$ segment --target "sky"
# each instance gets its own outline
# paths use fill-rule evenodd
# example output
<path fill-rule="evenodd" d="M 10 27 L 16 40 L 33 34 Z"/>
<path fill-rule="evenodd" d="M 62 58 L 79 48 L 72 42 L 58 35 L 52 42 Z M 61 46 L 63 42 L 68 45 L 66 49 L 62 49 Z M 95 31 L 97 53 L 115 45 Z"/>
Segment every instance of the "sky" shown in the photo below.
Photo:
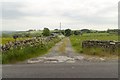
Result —
<path fill-rule="evenodd" d="M 114 29 L 118 28 L 118 4 L 119 0 L 5 0 L 0 2 L 0 8 L 1 6 L 0 15 L 0 23 L 2 23 L 2 30 L 7 31 L 17 31 L 33 29 L 38 29 L 42 30 L 45 26 L 46 27 L 53 30 L 54 29 L 59 29 L 60 23 L 61 21 L 62 25 L 62 29 L 75 29 L 73 30 L 80 29 L 86 29 L 101 30 Z"/>

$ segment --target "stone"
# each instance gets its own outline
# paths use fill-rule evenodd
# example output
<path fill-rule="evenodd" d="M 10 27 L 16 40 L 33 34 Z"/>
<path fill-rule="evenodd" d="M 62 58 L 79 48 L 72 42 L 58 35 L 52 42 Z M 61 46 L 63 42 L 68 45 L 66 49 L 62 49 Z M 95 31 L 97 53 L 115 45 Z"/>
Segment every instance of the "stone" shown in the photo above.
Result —
<path fill-rule="evenodd" d="M 32 60 L 28 60 L 27 63 L 29 64 L 38 63 L 42 61 L 38 59 L 37 59 L 30 59 Z"/>
<path fill-rule="evenodd" d="M 46 61 L 43 63 L 58 63 L 58 61 Z"/>
<path fill-rule="evenodd" d="M 75 60 L 67 60 L 66 63 L 75 63 Z"/>
<path fill-rule="evenodd" d="M 77 60 L 83 60 L 85 58 L 82 56 L 75 56 L 74 59 Z"/>
<path fill-rule="evenodd" d="M 101 58 L 100 59 L 101 61 L 105 61 L 105 59 Z"/>

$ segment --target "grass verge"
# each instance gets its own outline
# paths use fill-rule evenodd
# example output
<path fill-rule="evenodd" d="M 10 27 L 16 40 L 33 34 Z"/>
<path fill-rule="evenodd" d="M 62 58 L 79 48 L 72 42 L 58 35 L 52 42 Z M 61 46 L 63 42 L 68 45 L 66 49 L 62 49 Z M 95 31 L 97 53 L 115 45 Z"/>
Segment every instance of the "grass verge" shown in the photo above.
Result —
<path fill-rule="evenodd" d="M 60 41 L 60 39 L 56 38 L 57 39 L 53 39 L 53 40 L 48 42 L 47 44 L 43 46 L 39 45 L 35 46 L 29 46 L 22 49 L 15 49 L 5 52 L 2 53 L 2 64 L 15 63 L 19 61 L 23 61 L 27 59 L 39 56 L 44 54 L 48 52 L 50 48 L 54 46 L 56 43 Z"/>
<path fill-rule="evenodd" d="M 67 42 L 67 38 L 65 38 L 62 43 L 59 47 L 59 52 L 64 53 L 65 53 L 66 46 Z"/>

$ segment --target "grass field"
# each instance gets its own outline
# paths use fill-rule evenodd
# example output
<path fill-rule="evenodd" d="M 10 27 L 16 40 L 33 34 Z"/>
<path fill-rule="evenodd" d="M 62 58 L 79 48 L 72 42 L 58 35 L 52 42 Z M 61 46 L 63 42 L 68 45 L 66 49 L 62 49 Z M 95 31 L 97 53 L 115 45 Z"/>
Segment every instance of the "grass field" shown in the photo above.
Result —
<path fill-rule="evenodd" d="M 89 54 L 92 55 L 93 53 L 97 53 L 93 55 L 97 55 L 102 56 L 108 55 L 106 56 L 110 55 L 108 54 L 112 52 L 108 51 L 103 51 L 102 49 L 98 48 L 93 48 L 89 49 L 91 48 L 87 49 L 88 48 L 82 49 L 82 41 L 87 40 L 114 40 L 118 41 L 118 35 L 114 34 L 104 33 L 88 33 L 84 34 L 82 36 L 78 35 L 74 35 L 70 36 L 70 38 L 73 48 L 79 53 Z M 115 53 L 112 54 L 117 54 L 117 49 Z"/>
<path fill-rule="evenodd" d="M 14 43 L 15 40 L 14 39 L 9 37 L 10 38 L 0 38 L 1 41 L 0 45 L 2 43 L 3 44 L 8 43 L 6 42 L 13 41 Z M 20 40 L 24 40 L 28 38 L 17 38 L 18 42 Z"/>

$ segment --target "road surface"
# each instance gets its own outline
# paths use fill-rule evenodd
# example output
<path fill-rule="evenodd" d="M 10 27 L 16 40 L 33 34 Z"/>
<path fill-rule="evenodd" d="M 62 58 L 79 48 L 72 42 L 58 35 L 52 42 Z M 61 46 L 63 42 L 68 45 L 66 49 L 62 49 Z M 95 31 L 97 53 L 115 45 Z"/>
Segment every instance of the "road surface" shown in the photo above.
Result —
<path fill-rule="evenodd" d="M 75 53 L 73 49 L 72 48 L 69 38 L 65 38 L 60 42 L 55 45 L 49 52 L 49 53 L 40 57 L 35 58 L 31 59 L 28 60 L 21 63 L 13 64 L 11 64 L 3 65 L 3 78 L 117 78 L 118 76 L 118 64 L 117 60 L 109 60 L 107 61 L 99 58 L 99 59 L 94 58 L 90 59 L 86 59 L 85 56 Z"/>

